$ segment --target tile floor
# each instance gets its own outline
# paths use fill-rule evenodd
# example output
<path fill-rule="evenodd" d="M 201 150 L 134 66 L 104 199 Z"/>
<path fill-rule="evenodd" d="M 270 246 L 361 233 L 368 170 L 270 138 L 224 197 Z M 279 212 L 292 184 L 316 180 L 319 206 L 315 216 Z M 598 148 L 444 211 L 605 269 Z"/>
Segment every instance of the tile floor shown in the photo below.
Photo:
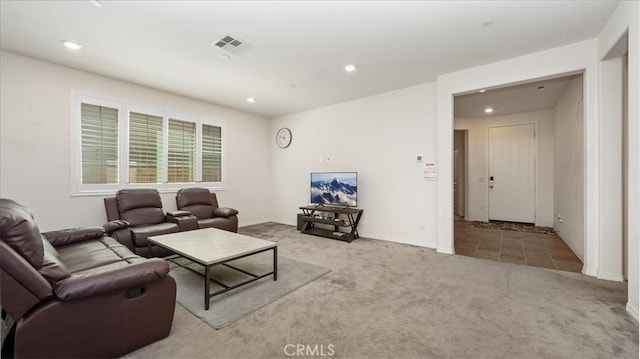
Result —
<path fill-rule="evenodd" d="M 542 234 L 494 229 L 477 228 L 471 225 L 471 222 L 455 221 L 454 228 L 454 245 L 456 254 L 479 258 L 530 266 L 575 272 L 581 272 L 583 265 L 581 261 L 557 234 Z"/>

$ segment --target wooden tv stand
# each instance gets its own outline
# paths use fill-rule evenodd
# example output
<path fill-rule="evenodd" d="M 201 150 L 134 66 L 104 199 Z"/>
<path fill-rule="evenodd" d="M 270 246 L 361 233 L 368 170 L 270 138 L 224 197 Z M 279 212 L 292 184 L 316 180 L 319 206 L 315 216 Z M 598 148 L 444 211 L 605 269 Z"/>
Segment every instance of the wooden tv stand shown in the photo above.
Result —
<path fill-rule="evenodd" d="M 350 242 L 359 237 L 357 227 L 364 209 L 360 209 L 349 207 L 343 207 L 323 205 L 310 205 L 308 206 L 298 207 L 303 211 L 301 232 L 303 233 Z M 346 231 L 340 231 L 341 228 Z"/>

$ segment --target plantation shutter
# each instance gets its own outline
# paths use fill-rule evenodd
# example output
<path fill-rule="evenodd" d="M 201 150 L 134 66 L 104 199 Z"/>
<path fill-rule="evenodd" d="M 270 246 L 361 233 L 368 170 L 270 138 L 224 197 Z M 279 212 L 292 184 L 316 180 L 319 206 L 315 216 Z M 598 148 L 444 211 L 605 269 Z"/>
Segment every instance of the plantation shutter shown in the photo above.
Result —
<path fill-rule="evenodd" d="M 129 117 L 129 183 L 158 183 L 162 182 L 163 157 L 163 118 L 158 116 L 144 114 L 142 113 L 130 112 Z"/>
<path fill-rule="evenodd" d="M 220 127 L 203 124 L 202 127 L 202 182 L 222 182 L 222 128 Z"/>
<path fill-rule="evenodd" d="M 172 183 L 179 182 L 195 182 L 196 164 L 196 124 L 192 122 L 188 122 L 175 119 L 169 119 L 168 125 L 168 182 Z"/>
<path fill-rule="evenodd" d="M 114 184 L 118 183 L 118 109 L 84 103 L 81 103 L 81 178 L 82 184 Z"/>

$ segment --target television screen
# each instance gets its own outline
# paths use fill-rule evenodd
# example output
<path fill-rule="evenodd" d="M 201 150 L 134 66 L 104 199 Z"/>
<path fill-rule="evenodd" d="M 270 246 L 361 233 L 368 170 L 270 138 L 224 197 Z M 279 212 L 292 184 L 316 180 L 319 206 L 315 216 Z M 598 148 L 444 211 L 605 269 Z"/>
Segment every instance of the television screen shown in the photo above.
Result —
<path fill-rule="evenodd" d="M 312 204 L 316 204 L 342 206 L 357 207 L 357 172 L 311 172 L 311 191 L 310 198 Z"/>

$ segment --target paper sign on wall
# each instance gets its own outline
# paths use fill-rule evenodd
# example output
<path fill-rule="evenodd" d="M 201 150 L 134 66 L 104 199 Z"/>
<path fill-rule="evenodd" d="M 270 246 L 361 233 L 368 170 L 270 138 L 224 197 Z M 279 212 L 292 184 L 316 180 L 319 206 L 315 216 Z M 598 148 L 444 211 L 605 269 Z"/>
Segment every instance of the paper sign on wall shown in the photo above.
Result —
<path fill-rule="evenodd" d="M 437 167 L 435 163 L 425 163 L 424 166 L 424 180 L 431 181 L 436 181 L 437 179 Z"/>

